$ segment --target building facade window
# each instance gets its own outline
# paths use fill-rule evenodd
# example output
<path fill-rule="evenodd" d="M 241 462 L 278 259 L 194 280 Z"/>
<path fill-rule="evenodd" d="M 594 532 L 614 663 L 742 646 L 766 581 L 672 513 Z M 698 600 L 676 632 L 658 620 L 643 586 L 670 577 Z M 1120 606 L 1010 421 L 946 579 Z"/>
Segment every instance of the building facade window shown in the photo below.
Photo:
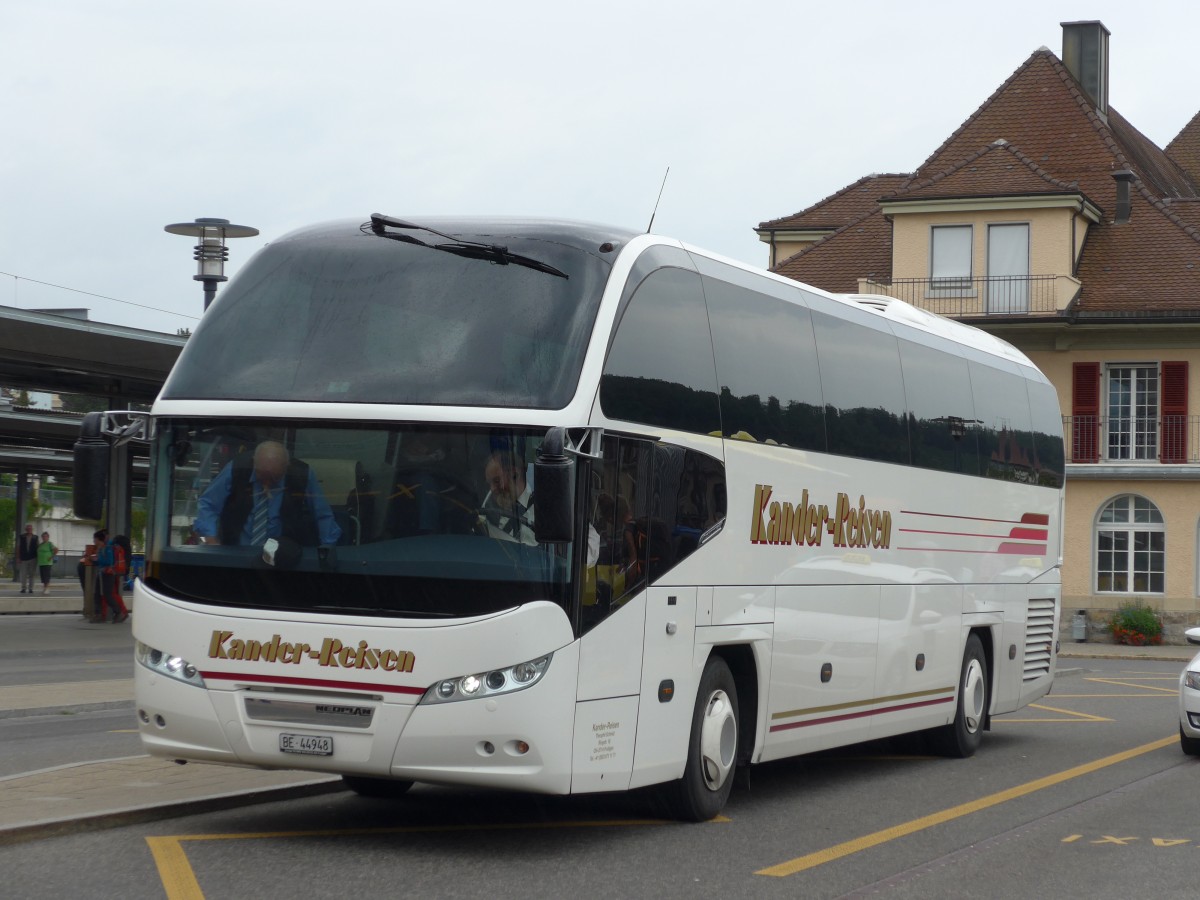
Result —
<path fill-rule="evenodd" d="M 1193 452 L 1188 445 L 1188 361 L 1126 363 L 1076 362 L 1072 364 L 1072 404 L 1070 422 L 1071 462 L 1092 463 L 1103 461 L 1159 462 L 1178 464 L 1189 462 Z"/>
<path fill-rule="evenodd" d="M 1123 495 L 1113 499 L 1103 507 L 1097 519 L 1096 532 L 1096 592 L 1131 593 L 1165 593 L 1165 530 L 1163 518 L 1157 507 L 1146 498 L 1134 495 Z"/>
<path fill-rule="evenodd" d="M 931 234 L 931 253 L 930 268 L 932 288 L 936 289 L 969 288 L 972 275 L 972 225 L 960 226 L 933 226 Z"/>
<path fill-rule="evenodd" d="M 1030 234 L 1028 224 L 1019 223 L 1015 224 L 997 224 L 988 226 L 988 273 L 987 312 L 992 313 L 1024 313 L 1029 311 L 1030 268 L 1029 259 Z"/>
<path fill-rule="evenodd" d="M 1114 460 L 1152 460 L 1158 457 L 1157 437 L 1159 414 L 1159 374 L 1157 365 L 1110 365 L 1107 369 L 1107 458 Z"/>

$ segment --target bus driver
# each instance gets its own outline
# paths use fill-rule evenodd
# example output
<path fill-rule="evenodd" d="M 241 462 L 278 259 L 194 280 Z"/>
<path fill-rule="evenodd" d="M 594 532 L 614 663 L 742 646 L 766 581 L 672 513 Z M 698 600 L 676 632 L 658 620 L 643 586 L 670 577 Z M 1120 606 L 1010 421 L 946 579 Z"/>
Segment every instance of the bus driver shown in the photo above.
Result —
<path fill-rule="evenodd" d="M 268 440 L 260 443 L 252 454 L 244 453 L 228 463 L 212 481 L 199 500 L 194 530 L 203 544 L 236 544 L 261 547 L 269 538 L 288 538 L 302 546 L 333 545 L 341 538 L 341 530 L 311 468 L 300 460 L 293 460 L 285 446 L 278 441 Z"/>

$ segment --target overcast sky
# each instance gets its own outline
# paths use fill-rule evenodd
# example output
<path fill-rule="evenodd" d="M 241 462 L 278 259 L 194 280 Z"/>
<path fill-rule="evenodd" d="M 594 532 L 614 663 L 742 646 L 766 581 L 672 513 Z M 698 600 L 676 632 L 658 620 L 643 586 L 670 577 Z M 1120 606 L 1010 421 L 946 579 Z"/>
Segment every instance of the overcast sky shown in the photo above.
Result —
<path fill-rule="evenodd" d="M 1041 45 L 1061 55 L 1061 21 L 1100 19 L 1111 31 L 1110 104 L 1162 147 L 1200 110 L 1200 81 L 1195 64 L 1200 2 L 1014 1 L 996 6 L 951 2 L 656 0 L 457 2 L 262 0 L 5 0 L 0 6 L 0 122 L 0 305 L 28 308 L 87 307 L 93 320 L 169 332 L 195 325 L 204 304 L 191 255 L 193 239 L 166 234 L 163 225 L 212 216 L 259 228 L 260 237 L 230 241 L 230 276 L 264 243 L 312 222 L 381 212 L 402 217 L 443 214 L 543 215 L 646 229 L 666 170 L 671 167 L 653 229 L 748 263 L 764 266 L 768 251 L 752 230 L 757 223 L 801 210 L 869 172 L 911 172 Z"/>

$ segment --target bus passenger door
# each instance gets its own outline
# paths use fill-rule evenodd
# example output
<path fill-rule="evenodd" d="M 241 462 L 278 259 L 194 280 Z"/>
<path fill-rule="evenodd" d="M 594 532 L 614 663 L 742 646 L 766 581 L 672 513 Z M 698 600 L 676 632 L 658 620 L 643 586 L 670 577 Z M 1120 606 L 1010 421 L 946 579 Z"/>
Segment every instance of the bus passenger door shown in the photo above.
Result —
<path fill-rule="evenodd" d="M 767 703 L 767 737 L 763 761 L 864 741 L 869 737 L 871 712 L 876 702 L 876 662 L 880 592 L 879 585 L 783 585 L 777 586 L 772 674 Z"/>
<path fill-rule="evenodd" d="M 572 793 L 624 790 L 628 788 L 633 763 L 639 699 L 647 600 L 647 592 L 643 590 L 625 596 L 620 606 L 581 637 L 572 767 Z"/>
<path fill-rule="evenodd" d="M 630 788 L 681 777 L 686 759 L 696 688 L 703 666 L 703 658 L 696 669 L 695 639 L 697 587 L 650 588 L 647 595 L 644 656 L 641 674 L 641 702 L 638 718 L 634 773 Z"/>

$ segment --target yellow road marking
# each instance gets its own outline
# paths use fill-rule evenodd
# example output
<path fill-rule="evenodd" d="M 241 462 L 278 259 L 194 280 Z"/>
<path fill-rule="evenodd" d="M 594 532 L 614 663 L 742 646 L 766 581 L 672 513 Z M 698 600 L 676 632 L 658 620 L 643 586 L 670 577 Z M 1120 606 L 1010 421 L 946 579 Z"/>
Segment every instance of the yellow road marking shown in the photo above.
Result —
<path fill-rule="evenodd" d="M 546 823 L 512 823 L 374 828 L 185 835 L 146 837 L 157 866 L 168 900 L 203 900 L 203 896 L 182 845 L 186 841 L 203 841 L 311 837 L 326 837 L 478 831 L 501 831 L 599 827 L 621 827 L 678 824 L 668 820 L 648 819 L 615 819 L 588 821 L 569 821 Z M 727 823 L 732 820 L 722 814 L 708 821 L 712 823 Z"/>
<path fill-rule="evenodd" d="M 972 801 L 796 858 L 786 862 L 759 870 L 754 874 L 778 877 L 788 876 L 856 853 L 873 847 L 1027 795 L 1174 744 L 1179 740 L 1175 734 L 1157 741 L 1115 754 Z"/>
<path fill-rule="evenodd" d="M 1088 721 L 1103 722 L 1109 722 L 1113 721 L 1112 719 L 1071 710 L 1067 710 L 1034 703 L 1029 707 L 1057 713 L 1071 717 Z"/>
<path fill-rule="evenodd" d="M 1066 718 L 1047 717 L 1035 718 L 1013 718 L 1007 715 L 993 720 L 996 724 L 1005 723 L 1031 723 L 1035 724 L 1048 723 L 1075 723 L 1112 722 L 1112 719 L 1093 715 L 1071 710 L 1065 710 L 1031 702 L 1028 707 L 1063 714 Z"/>
<path fill-rule="evenodd" d="M 1107 684 L 1120 687 L 1126 687 L 1137 688 L 1148 691 L 1161 692 L 1171 694 L 1177 694 L 1178 688 L 1166 688 L 1147 685 L 1133 684 L 1126 682 L 1109 679 L 1098 679 L 1089 679 L 1096 683 Z"/>
<path fill-rule="evenodd" d="M 170 837 L 146 837 L 155 861 L 168 900 L 203 900 L 203 895 L 178 838 Z"/>

